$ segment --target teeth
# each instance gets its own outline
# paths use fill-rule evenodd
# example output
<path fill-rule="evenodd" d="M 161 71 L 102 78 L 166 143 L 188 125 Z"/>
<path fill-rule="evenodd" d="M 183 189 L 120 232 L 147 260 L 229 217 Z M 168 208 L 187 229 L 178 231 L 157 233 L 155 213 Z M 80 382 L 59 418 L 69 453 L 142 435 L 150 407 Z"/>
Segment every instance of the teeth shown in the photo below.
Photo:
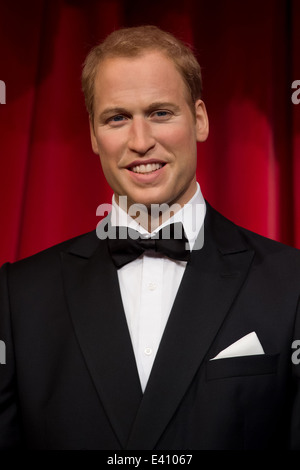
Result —
<path fill-rule="evenodd" d="M 132 171 L 136 173 L 141 173 L 145 174 L 146 173 L 150 173 L 159 169 L 163 166 L 161 163 L 155 163 L 149 164 L 149 163 L 145 165 L 143 164 L 132 167 Z"/>

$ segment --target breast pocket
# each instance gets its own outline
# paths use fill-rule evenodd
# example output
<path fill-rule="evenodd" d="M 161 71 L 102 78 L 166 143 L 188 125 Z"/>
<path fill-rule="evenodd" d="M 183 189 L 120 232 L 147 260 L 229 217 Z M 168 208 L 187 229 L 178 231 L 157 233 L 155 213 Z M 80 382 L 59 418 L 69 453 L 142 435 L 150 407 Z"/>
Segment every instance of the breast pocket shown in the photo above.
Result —
<path fill-rule="evenodd" d="M 278 364 L 279 354 L 274 355 L 260 355 L 244 356 L 211 360 L 206 363 L 206 380 L 212 380 L 224 378 L 259 375 L 274 374 L 276 373 Z"/>

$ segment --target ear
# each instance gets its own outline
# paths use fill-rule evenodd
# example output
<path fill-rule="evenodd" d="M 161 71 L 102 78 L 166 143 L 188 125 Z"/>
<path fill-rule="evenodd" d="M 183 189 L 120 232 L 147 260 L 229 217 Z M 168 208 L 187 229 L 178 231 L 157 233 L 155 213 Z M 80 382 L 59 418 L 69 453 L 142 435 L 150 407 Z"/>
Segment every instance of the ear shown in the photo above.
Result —
<path fill-rule="evenodd" d="M 95 154 L 99 155 L 98 147 L 97 142 L 96 136 L 95 135 L 94 126 L 91 116 L 89 119 L 90 134 L 91 142 L 92 149 Z"/>
<path fill-rule="evenodd" d="M 195 105 L 196 127 L 196 134 L 197 140 L 198 142 L 202 142 L 206 140 L 208 136 L 209 132 L 209 124 L 208 117 L 205 105 L 203 101 L 199 99 L 199 100 L 196 101 Z"/>

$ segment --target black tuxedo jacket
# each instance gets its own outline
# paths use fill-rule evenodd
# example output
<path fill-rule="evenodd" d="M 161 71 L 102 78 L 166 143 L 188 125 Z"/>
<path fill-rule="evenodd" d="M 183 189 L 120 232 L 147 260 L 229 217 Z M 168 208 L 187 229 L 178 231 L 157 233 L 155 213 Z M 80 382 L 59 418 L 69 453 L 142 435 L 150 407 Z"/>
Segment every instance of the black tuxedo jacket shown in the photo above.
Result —
<path fill-rule="evenodd" d="M 238 227 L 220 215 L 208 205 L 205 221 L 204 248 L 193 252 L 182 281 L 160 345 L 146 390 L 142 393 L 118 284 L 117 272 L 110 258 L 106 240 L 99 240 L 94 232 L 63 243 L 17 263 L 4 265 L 0 272 L 0 338 L 6 345 L 6 363 L 0 365 L 0 448 L 56 449 L 157 450 L 220 449 L 300 449 L 300 367 L 291 360 L 293 340 L 300 339 L 299 304 L 300 278 L 300 256 L 298 250 L 284 246 Z M 252 331 L 256 332 L 266 354 L 211 360 L 220 351 Z"/>

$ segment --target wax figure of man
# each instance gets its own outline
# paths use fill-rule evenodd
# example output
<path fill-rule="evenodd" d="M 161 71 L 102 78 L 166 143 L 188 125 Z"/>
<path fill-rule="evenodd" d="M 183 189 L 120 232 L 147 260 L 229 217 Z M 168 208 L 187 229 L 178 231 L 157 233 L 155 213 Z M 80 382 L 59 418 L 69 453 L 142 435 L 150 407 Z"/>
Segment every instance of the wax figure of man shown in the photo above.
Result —
<path fill-rule="evenodd" d="M 0 447 L 39 449 L 163 449 L 171 450 L 204 449 L 300 449 L 300 410 L 299 367 L 292 357 L 294 341 L 300 339 L 299 309 L 300 263 L 299 251 L 262 237 L 237 226 L 215 211 L 204 199 L 196 179 L 197 144 L 208 137 L 208 120 L 201 94 L 200 68 L 190 49 L 172 36 L 154 27 L 145 26 L 116 31 L 90 53 L 84 65 L 83 86 L 90 122 L 92 149 L 99 155 L 104 174 L 114 193 L 111 212 L 95 231 L 55 246 L 27 259 L 3 266 L 0 273 L 1 340 L 6 344 L 6 362 L 0 366 Z M 181 237 L 161 237 L 161 227 L 168 227 L 170 221 L 176 224 L 169 232 L 182 228 Z M 158 206 L 164 207 L 155 216 L 150 209 Z M 119 236 L 125 226 L 126 237 Z"/>

